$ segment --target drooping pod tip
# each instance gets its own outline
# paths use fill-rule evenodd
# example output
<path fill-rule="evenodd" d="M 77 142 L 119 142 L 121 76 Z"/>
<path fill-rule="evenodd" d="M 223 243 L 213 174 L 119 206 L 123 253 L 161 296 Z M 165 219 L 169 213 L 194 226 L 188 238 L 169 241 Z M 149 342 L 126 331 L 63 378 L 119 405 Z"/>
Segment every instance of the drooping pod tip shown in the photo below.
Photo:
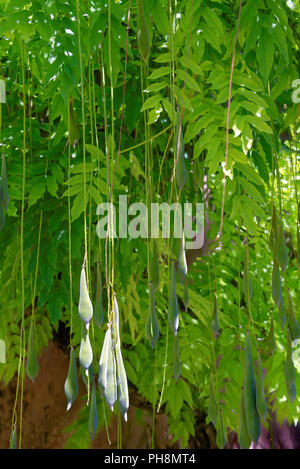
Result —
<path fill-rule="evenodd" d="M 69 402 L 67 405 L 67 409 L 65 410 L 69 411 L 72 405 L 72 402 Z"/>
<path fill-rule="evenodd" d="M 127 412 L 125 412 L 123 416 L 125 421 L 126 423 L 127 421 Z"/>

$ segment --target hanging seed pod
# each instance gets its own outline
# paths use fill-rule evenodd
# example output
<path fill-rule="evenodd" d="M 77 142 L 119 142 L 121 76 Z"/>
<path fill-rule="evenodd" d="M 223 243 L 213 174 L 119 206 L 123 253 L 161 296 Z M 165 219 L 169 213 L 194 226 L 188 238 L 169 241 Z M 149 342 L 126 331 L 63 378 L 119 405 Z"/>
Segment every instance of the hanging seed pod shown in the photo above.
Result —
<path fill-rule="evenodd" d="M 77 376 L 76 355 L 73 346 L 71 346 L 70 351 L 69 367 L 67 377 L 64 386 L 64 390 L 67 401 L 67 411 L 70 409 L 78 394 L 78 380 Z"/>
<path fill-rule="evenodd" d="M 90 406 L 89 419 L 89 431 L 91 440 L 93 440 L 95 434 L 97 430 L 98 424 L 97 410 L 96 395 L 95 383 L 93 379 L 92 385 L 92 389 Z"/>
<path fill-rule="evenodd" d="M 285 319 L 285 315 L 284 306 L 283 297 L 282 300 L 279 305 L 278 310 L 279 321 L 281 325 L 282 330 L 284 330 Z"/>
<path fill-rule="evenodd" d="M 210 373 L 209 392 L 209 399 L 208 412 L 208 416 L 211 421 L 215 426 L 218 416 L 218 408 L 215 390 L 215 388 L 213 376 L 213 372 Z"/>
<path fill-rule="evenodd" d="M 35 344 L 35 339 L 33 326 L 33 322 L 31 320 L 30 329 L 29 327 L 28 348 L 28 356 L 27 361 L 26 372 L 29 378 L 30 378 L 34 383 L 39 370 L 39 366 L 37 356 Z"/>
<path fill-rule="evenodd" d="M 184 144 L 183 133 L 181 119 L 181 114 L 178 108 L 177 110 L 177 120 L 175 132 L 175 172 L 175 176 L 177 185 L 180 192 L 183 188 L 186 182 L 187 174 L 185 165 L 184 154 L 185 153 Z"/>
<path fill-rule="evenodd" d="M 252 298 L 252 287 L 250 275 L 249 266 L 249 253 L 248 242 L 245 243 L 244 252 L 244 275 L 243 279 L 244 285 L 244 291 L 246 300 L 249 306 L 250 301 Z"/>
<path fill-rule="evenodd" d="M 85 267 L 82 267 L 80 281 L 80 295 L 78 309 L 81 320 L 87 324 L 88 324 L 91 319 L 93 315 L 93 308 L 89 295 L 87 287 L 85 271 Z"/>
<path fill-rule="evenodd" d="M 168 318 L 170 327 L 174 335 L 178 334 L 177 333 L 178 328 L 179 324 L 179 316 L 177 299 L 176 292 L 176 285 L 175 268 L 173 260 L 171 266 L 170 287 L 170 294 L 169 301 Z"/>
<path fill-rule="evenodd" d="M 146 65 L 150 54 L 150 38 L 148 26 L 145 15 L 143 5 L 143 0 L 138 0 L 137 21 L 138 28 L 137 35 L 139 52 Z"/>
<path fill-rule="evenodd" d="M 68 135 L 70 146 L 74 147 L 79 143 L 80 135 L 79 129 L 76 123 L 74 114 L 73 105 L 73 100 L 71 97 L 69 100 L 69 130 L 68 128 L 69 135 Z"/>
<path fill-rule="evenodd" d="M 288 292 L 288 296 L 289 302 L 287 314 L 287 321 L 289 330 L 293 341 L 300 338 L 300 329 L 295 313 L 292 300 L 289 289 Z"/>
<path fill-rule="evenodd" d="M 293 363 L 292 354 L 292 339 L 290 334 L 288 330 L 287 332 L 287 351 L 286 360 L 284 368 L 285 378 L 287 386 L 287 387 L 291 388 L 295 382 L 296 378 L 296 370 Z"/>
<path fill-rule="evenodd" d="M 270 330 L 266 340 L 268 351 L 270 356 L 273 356 L 276 350 L 276 343 L 274 331 L 274 323 L 273 318 L 272 316 L 271 321 Z"/>
<path fill-rule="evenodd" d="M 267 414 L 267 409 L 264 390 L 264 385 L 263 383 L 264 379 L 262 365 L 260 354 L 258 351 L 257 353 L 258 358 L 257 363 L 257 370 L 256 391 L 256 406 L 258 414 L 261 420 L 264 420 Z"/>
<path fill-rule="evenodd" d="M 102 289 L 102 280 L 99 262 L 97 262 L 97 279 L 96 292 L 96 296 L 94 310 L 94 319 L 96 323 L 99 328 L 102 326 L 103 320 L 103 310 Z"/>
<path fill-rule="evenodd" d="M 288 264 L 288 254 L 285 241 L 285 238 L 283 226 L 282 219 L 281 219 L 279 224 L 278 237 L 276 245 L 276 259 L 282 270 L 284 272 Z"/>
<path fill-rule="evenodd" d="M 251 439 L 249 436 L 246 421 L 245 410 L 244 397 L 244 393 L 243 389 L 241 393 L 240 410 L 240 420 L 239 439 L 238 437 L 239 444 L 241 449 L 249 449 L 251 445 Z"/>
<path fill-rule="evenodd" d="M 157 321 L 156 312 L 155 297 L 154 288 L 152 283 L 150 283 L 150 292 L 149 303 L 148 316 L 146 321 L 145 330 L 145 334 L 151 345 L 153 349 L 155 345 L 155 344 L 158 339 L 159 333 L 159 329 Z"/>
<path fill-rule="evenodd" d="M 279 307 L 279 305 L 282 300 L 281 280 L 279 266 L 277 262 L 274 257 L 272 276 L 272 295 L 274 302 L 277 307 Z"/>
<path fill-rule="evenodd" d="M 173 338 L 173 375 L 175 379 L 176 383 L 177 382 L 180 376 L 181 372 L 180 350 L 179 338 L 178 335 L 174 335 Z"/>
<path fill-rule="evenodd" d="M 117 383 L 118 397 L 119 407 L 125 421 L 127 421 L 127 415 L 129 407 L 129 401 L 128 386 L 126 373 L 123 361 L 120 345 L 120 340 L 118 340 L 115 346 L 116 359 L 117 365 Z"/>
<path fill-rule="evenodd" d="M 185 312 L 187 312 L 187 310 L 189 303 L 189 291 L 187 277 L 186 278 L 184 282 L 184 287 L 183 298 L 183 303 L 185 307 Z"/>
<path fill-rule="evenodd" d="M 187 268 L 187 264 L 185 250 L 185 239 L 184 232 L 182 233 L 182 237 L 180 240 L 180 246 L 178 258 L 178 272 L 181 284 L 183 284 L 184 281 L 186 277 L 188 269 Z"/>
<path fill-rule="evenodd" d="M 9 197 L 8 188 L 7 178 L 6 167 L 5 157 L 3 152 L 2 154 L 2 170 L 1 174 L 2 190 L 2 199 L 4 204 L 5 210 L 6 212 L 8 208 Z"/>
<path fill-rule="evenodd" d="M 254 374 L 251 355 L 251 348 L 250 337 L 248 334 L 247 336 L 245 348 L 245 359 L 244 382 L 244 399 L 245 411 L 246 423 L 249 436 L 252 441 L 256 443 L 260 435 L 261 428 L 259 416 L 257 412 L 256 403 L 256 387 Z"/>
<path fill-rule="evenodd" d="M 287 396 L 291 403 L 293 403 L 296 397 L 297 392 L 296 389 L 295 383 L 293 383 L 291 387 L 287 386 Z"/>
<path fill-rule="evenodd" d="M 93 357 L 92 347 L 91 346 L 87 327 L 82 327 L 83 333 L 82 331 L 82 335 L 79 353 L 79 361 L 82 367 L 86 370 L 86 374 L 88 373 L 88 369 L 92 363 Z"/>
<path fill-rule="evenodd" d="M 98 383 L 102 392 L 103 392 L 106 400 L 112 411 L 113 411 L 113 406 L 117 399 L 117 389 L 116 366 L 116 362 L 113 347 L 111 326 L 109 326 L 106 332 L 99 365 L 99 372 Z"/>
<path fill-rule="evenodd" d="M 154 238 L 153 243 L 153 247 L 151 256 L 149 270 L 150 268 L 150 275 L 152 282 L 154 290 L 155 291 L 158 289 L 160 281 L 160 276 L 159 259 L 159 255 L 157 246 L 157 242 Z"/>
<path fill-rule="evenodd" d="M 1 104 L 5 104 L 6 102 L 6 90 L 5 81 L 2 79 L 0 79 L 0 102 Z"/>
<path fill-rule="evenodd" d="M 14 425 L 12 433 L 10 443 L 10 447 L 8 448 L 13 449 L 17 449 L 17 436 L 16 425 Z"/>
<path fill-rule="evenodd" d="M 269 239 L 269 246 L 271 250 L 275 253 L 276 243 L 277 243 L 278 231 L 277 217 L 276 210 L 275 206 L 273 204 L 272 214 L 271 227 Z"/>
<path fill-rule="evenodd" d="M 214 301 L 213 312 L 213 316 L 211 322 L 211 327 L 214 338 L 216 340 L 218 336 L 219 332 L 218 314 L 218 310 L 217 297 L 215 291 L 214 293 Z"/>
<path fill-rule="evenodd" d="M 217 422 L 216 423 L 216 427 L 217 435 L 216 440 L 217 446 L 221 449 L 223 449 L 226 443 L 226 439 L 225 432 L 223 414 L 221 410 L 220 410 L 218 414 Z"/>
<path fill-rule="evenodd" d="M 117 300 L 115 292 L 113 295 L 113 299 L 114 317 L 114 321 L 116 329 L 116 339 L 119 338 L 119 310 Z"/>

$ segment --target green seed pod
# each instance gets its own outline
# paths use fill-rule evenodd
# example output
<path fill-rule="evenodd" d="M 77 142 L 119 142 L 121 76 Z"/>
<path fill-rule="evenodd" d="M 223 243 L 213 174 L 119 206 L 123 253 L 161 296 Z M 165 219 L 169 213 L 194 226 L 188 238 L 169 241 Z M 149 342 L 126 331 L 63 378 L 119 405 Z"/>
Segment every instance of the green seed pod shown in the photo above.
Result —
<path fill-rule="evenodd" d="M 275 258 L 274 257 L 272 276 L 272 295 L 274 302 L 277 307 L 279 307 L 280 302 L 282 301 L 281 280 L 279 266 Z"/>
<path fill-rule="evenodd" d="M 148 26 L 145 15 L 143 5 L 143 0 L 138 0 L 137 20 L 138 30 L 137 32 L 138 46 L 140 54 L 146 65 L 150 54 L 150 38 Z"/>
<path fill-rule="evenodd" d="M 98 424 L 97 410 L 96 395 L 95 383 L 93 379 L 92 385 L 92 389 L 90 406 L 89 419 L 89 431 L 91 440 L 93 440 L 95 434 L 97 430 Z"/>
<path fill-rule="evenodd" d="M 250 275 L 249 266 L 249 253 L 248 242 L 246 242 L 244 248 L 244 275 L 243 279 L 244 285 L 244 291 L 246 300 L 248 304 L 249 304 L 252 297 L 252 287 Z"/>
<path fill-rule="evenodd" d="M 98 383 L 101 390 L 104 394 L 106 400 L 112 411 L 115 403 L 117 399 L 117 390 L 116 371 L 116 367 L 115 354 L 114 354 L 111 328 L 110 324 L 106 332 L 99 364 L 99 372 Z"/>
<path fill-rule="evenodd" d="M 179 338 L 178 335 L 174 335 L 173 338 L 173 375 L 175 379 L 176 383 L 177 382 L 180 376 L 181 372 L 180 350 Z"/>
<path fill-rule="evenodd" d="M 82 367 L 86 370 L 86 374 L 89 372 L 87 371 L 91 364 L 93 359 L 93 355 L 92 348 L 90 343 L 88 329 L 87 327 L 82 327 L 83 331 L 81 341 L 79 353 L 79 361 Z"/>
<path fill-rule="evenodd" d="M 80 134 L 79 129 L 76 123 L 73 108 L 73 100 L 71 97 L 69 100 L 69 127 L 68 132 L 69 130 L 69 137 L 68 135 L 70 146 L 75 147 L 77 143 L 78 144 L 80 138 Z"/>
<path fill-rule="evenodd" d="M 64 386 L 65 395 L 67 400 L 67 411 L 70 409 L 78 394 L 78 380 L 77 376 L 76 355 L 73 346 L 71 346 L 70 351 L 69 367 L 67 377 Z"/>
<path fill-rule="evenodd" d="M 118 340 L 115 346 L 115 350 L 117 366 L 117 385 L 118 397 L 119 407 L 125 421 L 127 421 L 127 414 L 129 407 L 129 401 L 128 386 L 126 373 L 123 361 L 120 345 L 120 340 Z"/>
<path fill-rule="evenodd" d="M 264 390 L 264 386 L 263 381 L 264 381 L 262 365 L 260 354 L 261 353 L 257 352 L 258 357 L 257 366 L 257 371 L 256 392 L 256 406 L 258 414 L 261 420 L 264 420 L 267 414 L 267 409 Z"/>
<path fill-rule="evenodd" d="M 292 339 L 290 334 L 288 330 L 287 332 L 287 351 L 286 360 L 284 368 L 285 377 L 286 383 L 289 388 L 291 388 L 295 382 L 296 378 L 296 370 L 293 363 L 292 354 Z"/>
<path fill-rule="evenodd" d="M 184 145 L 183 133 L 181 119 L 181 114 L 178 108 L 177 111 L 177 120 L 175 132 L 175 153 L 174 151 L 175 157 L 175 176 L 178 188 L 181 192 L 184 186 L 186 181 L 187 175 L 185 164 L 184 155 L 185 152 Z"/>
<path fill-rule="evenodd" d="M 188 269 L 187 268 L 187 264 L 185 250 L 185 240 L 184 231 L 180 240 L 180 246 L 178 258 L 178 272 L 181 284 L 183 284 L 184 281 L 186 277 Z"/>
<path fill-rule="evenodd" d="M 267 345 L 270 356 L 273 356 L 276 350 L 276 343 L 274 331 L 274 323 L 273 318 L 272 316 L 271 321 L 270 330 L 266 340 Z"/>
<path fill-rule="evenodd" d="M 260 435 L 261 428 L 259 416 L 257 412 L 256 405 L 256 387 L 254 374 L 251 355 L 251 348 L 250 337 L 251 336 L 247 335 L 245 350 L 245 359 L 244 382 L 244 399 L 245 411 L 246 423 L 249 436 L 252 441 L 256 443 Z"/>
<path fill-rule="evenodd" d="M 278 227 L 276 209 L 274 205 L 273 204 L 272 214 L 271 227 L 269 239 L 269 246 L 271 250 L 275 253 L 276 243 L 277 243 L 278 231 Z"/>
<path fill-rule="evenodd" d="M 218 408 L 215 390 L 215 388 L 213 376 L 213 372 L 210 373 L 209 392 L 209 399 L 208 412 L 208 416 L 211 421 L 215 426 L 218 416 Z"/>
<path fill-rule="evenodd" d="M 217 435 L 216 440 L 217 446 L 221 449 L 223 449 L 226 443 L 226 439 L 225 432 L 223 414 L 221 410 L 220 410 L 218 414 L 217 422 L 216 423 L 216 427 Z"/>
<path fill-rule="evenodd" d="M 159 255 L 157 246 L 157 242 L 154 238 L 153 243 L 152 253 L 151 256 L 149 269 L 150 271 L 150 275 L 152 282 L 154 290 L 155 291 L 158 289 L 160 281 L 160 274 L 159 259 Z"/>
<path fill-rule="evenodd" d="M 276 245 L 276 259 L 282 270 L 285 271 L 286 268 L 288 264 L 288 254 L 285 241 L 285 237 L 284 232 L 282 220 L 280 220 L 278 233 L 278 237 Z"/>
<path fill-rule="evenodd" d="M 80 319 L 86 323 L 84 324 L 88 324 L 91 319 L 93 315 L 93 308 L 89 295 L 87 287 L 85 271 L 85 267 L 82 267 L 80 281 L 80 295 L 78 308 Z"/>
<path fill-rule="evenodd" d="M 295 313 L 292 300 L 290 293 L 290 291 L 288 291 L 289 306 L 288 308 L 287 315 L 287 319 L 288 327 L 293 341 L 300 338 L 300 329 Z"/>
<path fill-rule="evenodd" d="M 35 339 L 33 326 L 33 322 L 31 320 L 30 329 L 29 327 L 28 348 L 28 354 L 26 372 L 29 378 L 30 378 L 34 383 L 39 370 L 39 366 L 37 356 L 35 344 Z"/>
<path fill-rule="evenodd" d="M 283 297 L 282 300 L 279 305 L 278 309 L 279 321 L 281 325 L 282 330 L 284 330 L 285 319 L 285 315 L 284 306 Z"/>
<path fill-rule="evenodd" d="M 287 386 L 287 396 L 291 403 L 293 403 L 296 397 L 296 387 L 294 382 L 291 387 Z"/>
<path fill-rule="evenodd" d="M 96 292 L 96 296 L 94 310 L 94 317 L 95 321 L 99 328 L 102 326 L 103 320 L 103 311 L 102 290 L 102 280 L 99 262 L 97 262 L 97 279 Z"/>
<path fill-rule="evenodd" d="M 186 313 L 189 303 L 189 291 L 187 277 L 186 278 L 184 282 L 184 286 L 183 299 L 182 297 L 185 308 Z"/>
<path fill-rule="evenodd" d="M 170 285 L 168 317 L 170 327 L 174 334 L 176 336 L 179 324 L 179 316 L 177 299 L 176 292 L 176 285 L 175 268 L 174 263 L 172 260 L 171 266 Z"/>
<path fill-rule="evenodd" d="M 7 179 L 6 166 L 4 153 L 2 153 L 2 171 L 1 175 L 2 187 L 2 194 L 4 206 L 7 212 L 9 199 L 8 188 Z"/>
<path fill-rule="evenodd" d="M 244 392 L 243 389 L 241 393 L 240 410 L 240 422 L 239 437 L 238 439 L 241 449 L 249 449 L 251 445 L 251 439 L 249 436 L 247 428 L 245 412 L 244 401 Z"/>
<path fill-rule="evenodd" d="M 0 179 L 0 231 L 4 228 L 5 224 L 5 208 L 4 199 L 3 186 L 2 179 Z"/>
<path fill-rule="evenodd" d="M 152 283 L 150 283 L 150 294 L 149 303 L 148 316 L 146 321 L 145 330 L 145 334 L 151 345 L 153 349 L 155 345 L 155 344 L 158 339 L 159 333 L 159 329 L 157 321 L 156 314 L 155 296 L 154 289 Z"/>
<path fill-rule="evenodd" d="M 219 332 L 218 313 L 217 297 L 215 291 L 214 294 L 214 301 L 213 312 L 213 316 L 211 322 L 211 327 L 215 341 L 217 339 Z"/>
<path fill-rule="evenodd" d="M 13 449 L 17 449 L 17 436 L 16 425 L 14 425 L 10 441 L 10 447 L 8 448 Z"/>

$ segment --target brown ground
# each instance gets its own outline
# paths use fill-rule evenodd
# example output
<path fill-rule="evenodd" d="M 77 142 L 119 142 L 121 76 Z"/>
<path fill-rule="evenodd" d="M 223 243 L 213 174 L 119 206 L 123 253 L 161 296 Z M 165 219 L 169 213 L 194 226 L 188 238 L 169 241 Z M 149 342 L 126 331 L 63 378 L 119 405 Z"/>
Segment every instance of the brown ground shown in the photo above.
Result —
<path fill-rule="evenodd" d="M 81 377 L 79 381 L 79 394 L 68 413 L 66 409 L 66 400 L 64 392 L 64 383 L 67 375 L 69 360 L 68 354 L 63 351 L 56 342 L 50 342 L 48 348 L 44 350 L 39 358 L 39 371 L 35 384 L 26 376 L 24 383 L 23 416 L 22 448 L 29 449 L 64 449 L 68 436 L 63 430 L 75 420 L 81 408 L 85 405 L 85 400 L 81 397 L 86 394 L 86 389 Z M 130 394 L 130 408 L 128 422 L 123 424 L 122 448 L 135 449 L 151 448 L 151 439 L 152 423 L 151 408 L 149 411 L 144 409 L 141 424 L 135 419 L 136 410 L 135 406 L 139 406 L 139 398 L 131 389 Z M 10 430 L 16 387 L 16 378 L 5 387 L 0 385 L 0 448 L 4 449 L 9 447 Z M 155 428 L 156 440 L 155 445 L 156 449 L 170 448 L 172 436 L 167 433 L 167 417 L 163 415 L 157 415 Z M 109 430 L 112 445 L 108 444 L 105 428 L 100 430 L 93 441 L 92 448 L 116 449 L 117 420 L 115 416 L 111 422 Z M 215 439 L 214 434 L 211 430 L 203 429 L 200 424 L 197 438 L 190 442 L 193 448 L 206 447 L 215 447 Z M 172 447 L 179 447 L 178 444 Z"/>

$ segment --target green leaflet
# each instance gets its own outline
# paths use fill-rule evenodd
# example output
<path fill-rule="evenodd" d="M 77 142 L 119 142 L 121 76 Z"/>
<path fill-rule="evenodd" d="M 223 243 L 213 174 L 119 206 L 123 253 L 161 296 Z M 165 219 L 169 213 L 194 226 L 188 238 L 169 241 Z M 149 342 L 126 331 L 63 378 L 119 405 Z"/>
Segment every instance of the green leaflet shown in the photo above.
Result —
<path fill-rule="evenodd" d="M 276 343 L 274 331 L 274 323 L 273 318 L 272 316 L 271 321 L 270 330 L 266 340 L 269 354 L 270 354 L 270 356 L 274 355 L 274 354 L 276 350 Z"/>
<path fill-rule="evenodd" d="M 90 407 L 89 418 L 89 431 L 91 440 L 93 440 L 95 434 L 97 430 L 98 422 L 97 411 L 96 394 L 95 383 L 93 379 Z"/>
<path fill-rule="evenodd" d="M 93 358 L 93 354 L 92 349 L 89 338 L 88 328 L 84 326 L 83 325 L 82 330 L 83 330 L 82 335 L 79 353 L 79 361 L 81 365 L 86 371 L 86 373 L 92 362 Z"/>
<path fill-rule="evenodd" d="M 245 411 L 246 423 L 249 436 L 252 441 L 256 443 L 260 435 L 261 428 L 259 416 L 257 412 L 256 403 L 256 387 L 254 374 L 251 355 L 251 348 L 250 337 L 248 334 L 247 337 L 245 346 L 244 375 L 244 399 Z"/>
<path fill-rule="evenodd" d="M 127 414 L 129 406 L 129 401 L 128 386 L 126 373 L 123 361 L 120 344 L 120 340 L 118 339 L 116 344 L 115 349 L 117 368 L 117 383 L 118 397 L 119 407 L 125 421 L 127 421 Z"/>
<path fill-rule="evenodd" d="M 73 100 L 71 97 L 69 100 L 69 130 L 68 128 L 69 136 L 69 142 L 72 147 L 75 147 L 76 144 L 78 144 L 80 137 L 80 132 L 75 120 L 73 108 Z"/>
<path fill-rule="evenodd" d="M 187 268 L 187 264 L 185 250 L 185 240 L 184 231 L 180 240 L 180 245 L 178 259 L 178 272 L 181 284 L 183 284 L 184 281 L 186 277 L 188 269 Z"/>
<path fill-rule="evenodd" d="M 277 307 L 279 307 L 280 302 L 282 301 L 281 280 L 279 266 L 275 258 L 274 259 L 273 263 L 272 280 L 272 295 L 274 302 Z"/>
<path fill-rule="evenodd" d="M 276 245 L 276 259 L 282 270 L 284 272 L 288 264 L 288 255 L 285 241 L 285 237 L 284 232 L 282 220 L 280 220 L 278 233 L 278 237 Z"/>
<path fill-rule="evenodd" d="M 80 279 L 80 295 L 78 309 L 79 315 L 81 319 L 81 320 L 85 322 L 85 324 L 89 323 L 93 315 L 93 308 L 89 295 L 87 287 L 85 271 L 85 267 L 82 267 Z"/>
<path fill-rule="evenodd" d="M 288 327 L 293 341 L 300 338 L 300 329 L 295 313 L 292 300 L 289 289 L 288 292 L 288 298 L 289 302 L 287 314 L 287 319 Z"/>
<path fill-rule="evenodd" d="M 154 289 L 152 283 L 150 283 L 150 292 L 149 301 L 148 316 L 146 321 L 145 330 L 145 334 L 151 345 L 153 349 L 154 347 L 159 335 L 159 329 L 157 321 L 156 314 L 155 296 Z"/>
<path fill-rule="evenodd" d="M 175 133 L 175 176 L 178 187 L 180 192 L 182 190 L 185 184 L 187 176 L 184 157 L 184 146 L 183 133 L 181 119 L 181 114 L 178 108 L 177 111 L 177 119 Z"/>
<path fill-rule="evenodd" d="M 293 363 L 292 354 L 292 339 L 290 334 L 288 330 L 287 332 L 287 351 L 285 364 L 284 368 L 285 378 L 287 386 L 287 387 L 291 388 L 295 382 L 296 378 L 296 370 Z"/>
<path fill-rule="evenodd" d="M 2 196 L 5 209 L 6 212 L 8 208 L 9 197 L 8 190 L 7 178 L 6 169 L 6 165 L 4 153 L 2 153 L 2 170 L 1 174 L 2 188 Z"/>
<path fill-rule="evenodd" d="M 272 213 L 271 228 L 270 232 L 269 241 L 269 246 L 271 250 L 275 253 L 276 244 L 277 244 L 278 231 L 277 218 L 276 209 L 274 205 L 273 204 Z"/>
<path fill-rule="evenodd" d="M 160 274 L 159 259 L 159 255 L 157 247 L 157 242 L 154 238 L 151 256 L 149 269 L 150 271 L 150 275 L 152 282 L 154 290 L 155 291 L 158 289 L 160 281 Z"/>
<path fill-rule="evenodd" d="M 214 301 L 213 312 L 213 316 L 211 322 L 211 327 L 215 341 L 217 339 L 219 331 L 218 314 L 218 310 L 217 297 L 215 291 L 214 293 Z"/>
<path fill-rule="evenodd" d="M 244 285 L 244 292 L 248 305 L 252 297 L 252 287 L 249 269 L 249 253 L 248 242 L 246 242 L 244 248 L 244 275 L 243 279 Z"/>
<path fill-rule="evenodd" d="M 173 375 L 175 379 L 176 383 L 177 382 L 180 376 L 181 372 L 180 350 L 179 338 L 178 335 L 174 335 L 173 338 Z"/>
<path fill-rule="evenodd" d="M 175 270 L 174 261 L 172 261 L 171 266 L 170 283 L 169 296 L 169 300 L 168 319 L 170 327 L 174 334 L 175 336 L 177 333 L 179 322 L 179 316 L 177 299 L 176 292 L 176 281 Z"/>
<path fill-rule="evenodd" d="M 28 354 L 26 372 L 30 379 L 34 382 L 38 373 L 39 369 L 38 361 L 37 356 L 35 344 L 35 337 L 34 332 L 33 321 L 31 321 L 30 328 L 29 327 L 28 348 Z"/>
<path fill-rule="evenodd" d="M 96 292 L 96 296 L 94 310 L 94 319 L 96 323 L 99 328 L 102 326 L 103 320 L 103 311 L 102 290 L 102 280 L 99 262 L 97 262 L 97 277 Z"/>
<path fill-rule="evenodd" d="M 224 448 L 224 447 L 226 443 L 226 439 L 225 432 L 223 414 L 221 410 L 220 410 L 218 414 L 218 417 L 216 423 L 216 429 L 217 433 L 216 442 L 218 446 L 220 449 Z"/>
<path fill-rule="evenodd" d="M 17 449 L 17 436 L 16 425 L 14 425 L 12 433 L 10 443 L 10 447 L 8 448 L 13 449 Z"/>
<path fill-rule="evenodd" d="M 71 346 L 70 350 L 69 367 L 67 377 L 64 386 L 65 395 L 67 400 L 67 411 L 70 409 L 78 394 L 78 380 L 77 376 L 76 355 L 73 346 Z"/>
<path fill-rule="evenodd" d="M 117 392 L 116 369 L 116 365 L 115 356 L 113 348 L 112 333 L 110 324 L 105 335 L 99 366 L 99 370 L 98 383 L 101 389 L 104 393 L 105 398 L 112 411 L 115 403 L 117 399 Z"/>
<path fill-rule="evenodd" d="M 209 399 L 208 412 L 208 416 L 211 421 L 215 426 L 218 416 L 218 406 L 216 398 L 215 388 L 213 376 L 213 372 L 210 373 L 209 392 Z"/>
<path fill-rule="evenodd" d="M 4 203 L 3 186 L 2 179 L 0 179 L 0 231 L 2 230 L 5 225 L 5 207 Z"/>
<path fill-rule="evenodd" d="M 264 420 L 267 414 L 267 409 L 264 390 L 264 386 L 263 381 L 264 381 L 262 365 L 260 354 L 261 353 L 257 352 L 258 359 L 257 364 L 257 371 L 256 392 L 256 406 L 258 414 L 261 420 Z"/>
<path fill-rule="evenodd" d="M 244 393 L 243 389 L 241 393 L 240 410 L 240 420 L 239 439 L 238 437 L 239 444 L 242 449 L 249 449 L 251 445 L 251 439 L 249 436 L 247 428 L 245 412 L 244 401 Z"/>
<path fill-rule="evenodd" d="M 138 46 L 140 54 L 145 63 L 147 64 L 150 53 L 150 38 L 148 26 L 145 15 L 143 5 L 143 0 L 138 0 L 137 20 L 138 28 L 137 36 L 138 42 Z"/>

